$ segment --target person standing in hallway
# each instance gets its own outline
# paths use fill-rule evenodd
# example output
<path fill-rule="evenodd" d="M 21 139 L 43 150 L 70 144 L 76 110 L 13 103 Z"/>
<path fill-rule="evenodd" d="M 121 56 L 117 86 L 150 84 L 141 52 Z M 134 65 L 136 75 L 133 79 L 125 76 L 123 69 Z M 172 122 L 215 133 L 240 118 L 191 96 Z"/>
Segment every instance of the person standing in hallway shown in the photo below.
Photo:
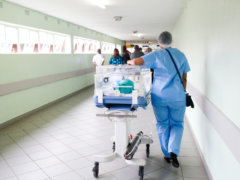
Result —
<path fill-rule="evenodd" d="M 123 60 L 123 64 L 127 64 L 127 61 L 130 60 L 130 56 L 128 51 L 126 47 L 127 46 L 123 46 L 123 57 L 122 55 Z"/>
<path fill-rule="evenodd" d="M 144 55 L 144 53 L 140 51 L 140 49 L 138 45 L 135 45 L 134 47 L 134 51 L 131 55 L 130 58 L 133 59 L 138 58 Z"/>
<path fill-rule="evenodd" d="M 148 47 L 145 52 L 144 54 L 146 55 L 147 54 L 152 52 L 152 49 L 149 47 Z"/>
<path fill-rule="evenodd" d="M 119 50 L 116 48 L 115 47 L 113 54 L 110 59 L 109 62 L 109 64 L 116 65 L 123 64 L 123 59 L 121 55 L 120 57 Z"/>
<path fill-rule="evenodd" d="M 164 156 L 164 158 L 168 163 L 172 163 L 173 167 L 179 167 L 179 163 L 177 158 L 179 154 L 183 132 L 184 126 L 184 117 L 186 106 L 186 98 L 185 91 L 187 83 L 187 74 L 190 70 L 188 62 L 184 54 L 179 50 L 175 48 L 171 48 L 172 38 L 172 34 L 166 31 L 160 34 L 159 38 L 160 50 L 155 51 L 144 56 L 140 58 L 135 59 L 128 61 L 128 65 L 145 65 L 146 67 L 154 69 L 154 79 L 152 87 L 151 96 L 154 113 L 157 121 L 156 124 L 157 131 Z M 179 78 L 177 71 L 171 59 L 170 54 L 171 54 L 181 75 L 182 79 Z M 182 80 L 183 86 L 181 83 Z"/>
<path fill-rule="evenodd" d="M 102 66 L 104 63 L 104 57 L 101 53 L 101 49 L 99 49 L 98 48 L 97 53 L 98 54 L 94 55 L 92 62 L 95 67 L 98 66 Z"/>

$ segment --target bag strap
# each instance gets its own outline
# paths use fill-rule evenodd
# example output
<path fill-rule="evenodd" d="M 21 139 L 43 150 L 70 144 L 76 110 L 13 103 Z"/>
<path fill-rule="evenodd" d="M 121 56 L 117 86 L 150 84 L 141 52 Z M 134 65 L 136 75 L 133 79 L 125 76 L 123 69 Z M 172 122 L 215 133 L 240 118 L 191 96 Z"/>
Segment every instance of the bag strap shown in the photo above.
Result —
<path fill-rule="evenodd" d="M 183 83 L 182 78 L 176 64 L 173 57 L 172 56 L 172 55 L 168 49 L 165 49 L 169 55 L 173 63 L 179 77 L 182 85 L 184 84 Z M 184 86 L 183 86 L 184 90 L 185 90 Z"/>

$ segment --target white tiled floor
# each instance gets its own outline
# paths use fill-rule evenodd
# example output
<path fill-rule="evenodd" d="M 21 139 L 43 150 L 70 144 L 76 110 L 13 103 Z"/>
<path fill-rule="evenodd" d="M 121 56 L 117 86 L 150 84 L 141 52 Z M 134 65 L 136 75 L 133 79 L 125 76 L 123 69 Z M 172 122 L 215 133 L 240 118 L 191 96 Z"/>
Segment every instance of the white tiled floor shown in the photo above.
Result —
<path fill-rule="evenodd" d="M 107 120 L 103 118 L 96 117 L 95 114 L 104 112 L 104 109 L 95 108 L 92 97 L 93 93 L 93 88 L 89 88 L 68 99 L 26 118 L 25 118 L 6 128 L 0 130 L 0 180 L 89 180 L 94 179 L 91 171 L 93 166 L 91 159 L 93 154 L 103 154 L 112 152 L 112 145 L 110 138 L 113 134 L 113 124 Z M 208 179 L 203 167 L 202 163 L 187 126 L 185 128 L 181 151 L 179 159 L 181 167 L 177 169 L 164 162 L 159 143 L 153 123 L 154 117 L 151 106 L 146 110 L 138 110 L 137 114 L 138 118 L 132 121 L 133 130 L 132 135 L 141 130 L 146 134 L 153 133 L 154 143 L 151 147 L 151 153 L 145 168 L 145 179 L 152 180 L 204 180 Z M 119 159 L 110 163 L 100 164 L 100 175 L 99 179 L 112 180 L 131 180 L 138 179 L 138 167 L 131 167 L 126 165 L 123 160 Z M 145 157 L 145 146 L 140 146 L 138 151 L 135 156 L 138 157 Z"/>

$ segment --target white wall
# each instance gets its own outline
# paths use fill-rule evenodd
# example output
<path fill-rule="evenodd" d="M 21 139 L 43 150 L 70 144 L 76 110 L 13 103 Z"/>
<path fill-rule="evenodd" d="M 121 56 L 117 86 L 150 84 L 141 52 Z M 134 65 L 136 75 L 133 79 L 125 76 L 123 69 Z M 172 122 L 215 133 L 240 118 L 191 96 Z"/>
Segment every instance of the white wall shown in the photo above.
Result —
<path fill-rule="evenodd" d="M 240 92 L 240 7 L 240 0 L 189 0 L 184 11 L 176 25 L 173 31 L 174 41 L 174 45 L 185 53 L 189 61 L 192 70 L 189 74 L 189 83 L 199 92 L 204 96 L 205 100 L 210 102 L 225 118 L 232 123 L 232 127 L 237 129 L 240 133 L 240 116 L 239 112 Z M 223 132 L 227 136 L 229 132 L 224 132 L 224 127 L 216 128 L 208 118 L 209 116 L 214 117 L 214 114 L 204 114 L 203 108 L 197 105 L 194 110 L 188 110 L 187 114 L 189 121 L 208 166 L 214 180 L 236 180 L 240 179 L 240 164 L 236 157 L 232 152 L 232 150 L 223 139 L 219 132 Z M 232 140 L 239 145 L 240 140 L 233 137 Z M 218 122 L 218 119 L 213 120 Z"/>

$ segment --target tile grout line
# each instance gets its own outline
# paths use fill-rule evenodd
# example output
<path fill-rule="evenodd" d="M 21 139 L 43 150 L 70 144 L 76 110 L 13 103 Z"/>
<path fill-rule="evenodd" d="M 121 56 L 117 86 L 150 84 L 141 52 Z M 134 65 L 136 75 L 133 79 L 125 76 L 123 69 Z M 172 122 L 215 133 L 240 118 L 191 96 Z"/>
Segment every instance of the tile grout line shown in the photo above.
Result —
<path fill-rule="evenodd" d="M 76 171 L 68 165 L 56 155 L 52 153 L 43 145 L 41 145 L 43 144 L 39 142 L 40 145 L 43 146 L 44 149 L 50 153 L 56 158 L 69 168 L 74 172 Z M 71 150 L 76 153 L 80 155 L 82 159 L 83 158 L 85 159 L 87 160 L 89 160 L 79 153 L 74 149 L 73 149 L 70 147 Z M 53 137 L 55 140 L 59 142 L 59 140 L 54 136 L 53 135 L 46 132 L 49 136 Z M 72 136 L 73 138 L 74 136 L 70 134 L 69 133 L 64 131 L 65 133 Z M 39 168 L 43 171 L 44 171 L 45 175 L 46 174 L 44 170 L 42 168 Z M 30 135 L 30 134 L 27 133 L 29 132 L 25 132 L 33 138 L 35 138 Z M 65 153 L 58 154 L 60 155 L 68 152 L 63 152 Z M 48 157 L 44 158 L 42 159 L 48 159 Z M 62 144 L 67 145 L 65 144 L 60 141 Z M 81 178 L 83 176 L 81 176 L 78 174 Z M 54 177 L 58 176 L 57 174 L 56 176 L 52 176 Z M 48 177 L 53 178 L 51 177 L 47 175 Z M 59 128 L 62 129 L 63 131 L 63 128 Z M 36 128 L 41 128 L 39 127 L 38 127 Z M 23 131 L 25 131 L 24 128 Z M 34 123 L 33 125 L 35 126 Z M 52 166 L 54 166 L 53 164 Z M 65 174 L 64 172 L 63 174 Z M 80 139 L 79 140 L 80 142 Z"/>
<path fill-rule="evenodd" d="M 19 179 L 17 175 L 13 170 L 12 168 L 7 161 L 3 155 L 2 157 L 9 168 L 12 172 L 14 174 L 15 178 Z M 8 177 L 11 178 L 13 177 Z"/>
<path fill-rule="evenodd" d="M 46 115 L 47 115 L 51 116 L 52 120 L 49 120 L 49 118 L 44 119 L 41 113 L 37 115 L 41 115 L 39 118 L 45 122 L 42 124 L 35 124 L 34 122 L 38 121 L 38 119 L 34 119 L 34 120 L 31 119 L 27 121 L 27 128 L 24 128 L 23 124 L 17 124 L 17 128 L 27 134 L 22 136 L 28 136 L 34 140 L 38 144 L 28 146 L 26 147 L 31 147 L 39 145 L 45 150 L 51 154 L 51 157 L 55 157 L 57 159 L 69 168 L 71 171 L 63 173 L 62 174 L 66 174 L 70 172 L 73 172 L 78 174 L 82 179 L 81 175 L 76 172 L 81 169 L 88 168 L 88 166 L 86 167 L 80 168 L 78 169 L 72 168 L 65 163 L 65 162 L 72 161 L 72 160 L 61 160 L 58 156 L 69 152 L 71 151 L 69 151 L 58 154 L 52 153 L 43 145 L 54 142 L 58 142 L 68 147 L 68 140 L 66 144 L 65 142 L 60 140 L 62 140 L 62 138 L 57 138 L 59 137 L 54 135 L 54 130 L 52 134 L 50 131 L 52 126 L 57 125 L 56 131 L 58 136 L 59 131 L 63 131 L 63 134 L 69 135 L 71 137 L 69 138 L 74 138 L 79 139 L 79 143 L 81 143 L 81 135 L 72 134 L 69 130 L 75 126 L 73 125 L 77 125 L 79 126 L 81 124 L 76 123 L 75 119 L 79 118 L 79 116 L 77 115 L 79 111 L 73 110 L 75 111 L 70 112 L 71 118 L 70 123 L 67 129 L 63 127 L 61 122 L 65 122 L 66 117 L 65 117 L 61 120 L 57 122 L 58 124 L 53 123 L 57 118 L 59 114 L 63 114 L 65 112 L 64 109 L 69 107 L 72 108 L 76 107 L 79 108 L 75 103 L 66 102 L 72 105 L 68 105 L 64 106 L 63 105 L 57 106 L 53 105 L 52 107 L 56 107 L 56 108 L 50 111 L 46 111 Z M 41 130 L 42 134 L 46 133 L 49 137 L 53 138 L 53 141 L 52 141 L 45 143 L 40 141 L 35 137 L 33 133 L 36 130 Z M 80 156 L 79 158 L 84 158 L 85 159 L 89 161 L 90 158 L 94 153 L 87 154 L 78 152 L 77 149 L 83 149 L 85 148 L 80 148 L 74 149 L 76 148 L 69 147 L 70 150 Z M 22 149 L 25 154 L 29 157 L 28 154 L 24 149 L 24 145 L 22 146 L 19 145 L 14 138 L 14 137 L 9 136 L 12 134 L 6 132 L 6 135 L 14 142 L 15 142 L 18 147 Z M 125 166 L 102 174 L 107 174 L 118 179 L 113 173 L 124 168 L 128 167 L 129 166 Z M 95 144 L 96 143 L 88 143 L 88 140 L 87 140 L 83 142 L 89 147 L 95 148 L 97 147 L 94 147 L 99 145 L 99 143 Z M 102 139 L 101 138 L 106 136 L 107 137 L 109 135 L 104 135 L 100 137 L 95 135 L 92 130 L 91 131 L 87 133 L 91 134 L 94 138 Z M 50 129 L 49 130 L 44 128 L 45 124 L 49 124 Z M 183 180 L 184 180 L 182 166 L 180 166 L 182 175 Z M 159 168 L 164 169 L 170 172 L 172 171 L 163 167 Z M 39 160 L 47 159 L 50 157 L 40 158 Z M 144 175 L 149 175 L 149 174 L 154 171 L 150 171 Z M 107 151 L 107 149 L 105 150 L 100 150 L 99 153 L 106 151 Z M 37 159 L 36 161 L 31 158 L 30 159 L 36 164 Z M 107 125 L 106 130 L 110 128 L 111 127 Z M 45 171 L 44 172 L 40 166 L 39 168 L 46 174 Z M 57 174 L 59 175 L 54 176 L 52 177 L 60 176 L 61 174 Z M 95 121 L 91 121 L 90 126 L 93 122 Z M 30 127 L 30 129 L 28 125 L 32 125 Z M 62 133 L 59 133 L 60 137 Z M 78 158 L 73 159 L 73 160 L 78 159 Z M 19 179 L 17 175 L 16 177 L 18 179 Z M 86 104 L 89 106 L 89 103 Z M 85 119 L 82 121 L 85 121 L 86 117 Z M 99 124 L 95 126 L 97 127 Z M 8 166 L 10 166 L 7 162 Z M 86 114 L 83 115 L 87 115 L 87 112 Z M 13 173 L 15 174 L 14 170 Z M 49 177 L 48 174 L 47 177 Z M 191 157 L 193 156 L 188 156 Z M 4 160 L 5 162 L 5 157 Z M 50 165 L 53 166 L 55 165 Z M 90 169 L 90 164 L 89 167 Z M 160 169 L 156 170 L 157 171 Z"/>
<path fill-rule="evenodd" d="M 44 146 L 33 137 L 24 129 L 21 128 L 21 130 L 25 132 L 28 135 L 37 141 L 39 144 L 40 145 L 47 151 L 52 154 L 52 155 L 73 171 L 75 170 L 73 169 L 69 166 L 63 161 L 56 156 L 56 155 L 52 153 Z M 32 159 L 21 146 L 19 146 L 17 142 L 12 137 L 7 134 L 8 137 L 13 140 L 18 147 L 22 149 L 26 156 L 27 156 L 31 159 L 33 163 L 39 167 L 39 169 L 43 171 L 44 172 L 44 174 L 48 175 L 46 176 L 51 179 L 52 177 L 51 177 L 47 174 L 46 174 L 45 171 L 35 162 L 36 161 Z M 11 167 L 4 158 L 4 159 L 10 168 L 16 176 L 19 179 L 18 177 L 12 169 Z M 35 170 L 31 170 L 31 171 L 24 173 L 23 173 L 20 175 L 24 174 L 28 174 L 26 173 L 37 171 Z M 59 140 L 55 138 L 55 137 L 48 133 L 48 135 L 52 136 L 52 137 L 58 141 L 59 141 Z M 39 159 L 40 160 L 47 159 L 50 157 L 47 157 Z M 82 155 L 76 152 L 78 154 L 82 156 L 83 157 Z M 26 164 L 28 163 L 24 163 L 22 164 Z M 33 125 L 35 126 L 34 123 Z M 60 153 L 63 154 L 65 153 Z M 71 150 L 73 150 L 72 148 Z M 54 177 L 56 176 L 52 176 Z"/>
<path fill-rule="evenodd" d="M 65 165 L 75 172 L 75 170 L 68 166 L 65 162 L 60 159 L 54 154 L 49 151 L 43 144 L 33 137 L 31 135 L 28 131 L 20 126 L 19 129 L 20 129 L 25 133 L 36 141 L 37 141 L 39 145 L 45 149 L 45 150 L 51 154 Z M 33 160 L 23 148 L 19 145 L 15 139 L 11 137 L 7 132 L 6 134 L 7 136 L 21 149 L 22 149 L 26 156 L 29 157 L 34 164 L 48 176 L 46 177 L 52 178 L 47 174 L 46 174 L 44 170 Z M 16 175 L 12 168 L 8 163 L 4 157 L 3 157 L 8 166 L 12 171 L 16 177 L 18 179 L 19 179 L 17 173 Z M 87 159 L 85 160 L 89 160 L 85 157 L 89 155 L 86 155 L 84 156 L 79 153 L 74 149 L 70 148 L 72 151 L 80 155 L 81 157 Z M 47 132 L 46 132 L 49 136 L 53 138 L 57 141 L 59 142 L 59 140 L 51 134 L 50 134 Z M 30 124 L 37 129 L 42 127 L 37 126 L 30 121 Z M 77 137 L 72 135 L 67 132 L 64 131 L 64 132 L 73 137 L 75 137 L 79 139 L 79 141 L 81 140 Z M 25 173 L 22 174 L 26 174 L 30 172 L 36 171 L 37 170 L 33 170 Z M 48 159 L 48 157 L 39 159 L 40 160 L 44 159 Z M 60 141 L 62 144 L 67 145 L 65 144 Z M 88 146 L 95 147 L 91 145 L 90 145 Z M 26 164 L 28 163 L 24 163 L 22 164 Z M 64 152 L 65 153 L 60 153 L 62 154 L 66 153 Z M 40 118 L 42 119 L 41 116 Z M 45 119 L 44 121 L 46 122 Z M 59 128 L 62 129 L 64 128 Z M 61 111 L 60 113 L 62 113 Z M 49 122 L 48 120 L 47 122 Z"/>
<path fill-rule="evenodd" d="M 43 173 L 49 178 L 50 178 L 45 172 L 45 170 L 44 172 L 40 166 L 38 166 L 38 164 L 26 153 L 22 147 L 17 144 L 15 140 L 9 136 L 17 145 L 17 147 L 18 145 L 21 150 L 22 149 L 26 156 L 28 156 L 37 167 L 39 167 L 40 171 L 41 169 Z M 24 173 L 21 174 L 16 177 L 19 179 L 19 176 L 24 174 L 28 174 L 27 173 L 36 171 L 38 170 L 31 170 L 31 171 Z"/>

